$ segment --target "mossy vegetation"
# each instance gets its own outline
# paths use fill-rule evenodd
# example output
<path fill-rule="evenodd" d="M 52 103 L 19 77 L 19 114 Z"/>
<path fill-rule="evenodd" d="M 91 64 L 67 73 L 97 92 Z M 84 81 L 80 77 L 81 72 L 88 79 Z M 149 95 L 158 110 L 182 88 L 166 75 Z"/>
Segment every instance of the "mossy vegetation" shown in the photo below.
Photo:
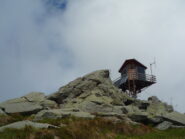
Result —
<path fill-rule="evenodd" d="M 56 129 L 35 129 L 31 127 L 24 127 L 26 128 L 20 130 L 12 129 L 7 129 L 3 132 L 0 133 L 0 139 L 184 139 L 185 137 L 185 129 L 170 129 L 165 131 L 161 131 L 154 129 L 154 128 L 143 125 L 133 125 L 127 124 L 123 122 L 117 123 L 112 122 L 112 121 L 101 118 L 89 119 L 78 118 L 72 117 L 67 117 L 69 118 L 55 119 L 44 119 L 39 121 L 39 122 L 52 124 L 58 126 L 62 125 L 60 124 L 67 125 Z M 32 119 L 32 117 L 21 117 L 17 116 L 17 118 L 11 119 L 10 122 L 19 120 Z M 8 120 L 3 124 L 0 125 L 8 124 Z"/>

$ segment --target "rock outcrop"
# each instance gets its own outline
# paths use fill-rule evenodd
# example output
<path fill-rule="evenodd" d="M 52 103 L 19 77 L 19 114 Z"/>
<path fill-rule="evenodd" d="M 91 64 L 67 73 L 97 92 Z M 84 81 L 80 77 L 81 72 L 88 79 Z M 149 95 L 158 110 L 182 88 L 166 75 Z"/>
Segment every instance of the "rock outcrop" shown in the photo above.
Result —
<path fill-rule="evenodd" d="M 111 117 L 124 117 L 129 117 L 133 121 L 141 123 L 148 124 L 160 127 L 162 125 L 167 124 L 162 122 L 166 121 L 172 123 L 172 125 L 184 125 L 184 120 L 185 116 L 184 115 L 174 111 L 172 106 L 162 102 L 156 97 L 154 96 L 148 98 L 148 101 L 144 101 L 132 98 L 128 96 L 123 92 L 114 86 L 109 76 L 109 70 L 99 70 L 101 71 L 96 71 L 83 77 L 77 79 L 71 82 L 65 86 L 60 88 L 59 91 L 49 96 L 48 99 L 56 101 L 60 106 L 61 109 L 77 109 L 80 111 L 88 112 L 92 114 L 101 115 L 111 115 Z"/>
<path fill-rule="evenodd" d="M 6 101 L 2 103 L 0 103 L 0 108 L 6 113 L 10 114 L 15 113 L 32 114 L 36 113 L 46 108 L 53 108 L 57 106 L 56 102 L 46 99 L 46 95 L 45 97 L 44 93 L 36 92 L 32 92 L 20 98 L 13 99 Z"/>
<path fill-rule="evenodd" d="M 73 108 L 92 113 L 101 112 L 111 112 L 122 113 L 122 107 L 119 107 L 124 105 L 124 102 L 131 101 L 133 101 L 133 99 L 127 96 L 121 91 L 113 85 L 111 80 L 109 77 L 109 71 L 107 70 L 100 70 L 87 75 L 81 78 L 79 78 L 71 82 L 67 85 L 63 87 L 60 88 L 59 91 L 49 96 L 48 99 L 53 100 L 60 104 L 61 109 L 72 108 Z"/>
<path fill-rule="evenodd" d="M 185 126 L 185 115 L 174 111 L 172 106 L 162 102 L 157 97 L 153 96 L 148 98 L 148 100 L 141 100 L 129 97 L 126 93 L 122 92 L 119 88 L 115 87 L 110 78 L 108 70 L 99 70 L 79 78 L 60 88 L 57 92 L 45 97 L 44 93 L 34 92 L 20 98 L 14 99 L 1 103 L 0 104 L 0 114 L 10 114 L 14 113 L 27 114 L 35 114 L 34 122 L 46 118 L 53 119 L 62 118 L 70 116 L 80 117 L 87 118 L 102 117 L 113 120 L 115 122 L 124 121 L 128 123 L 135 124 L 142 123 L 148 125 L 152 125 L 160 130 L 164 130 L 171 127 L 175 127 L 179 128 Z"/>

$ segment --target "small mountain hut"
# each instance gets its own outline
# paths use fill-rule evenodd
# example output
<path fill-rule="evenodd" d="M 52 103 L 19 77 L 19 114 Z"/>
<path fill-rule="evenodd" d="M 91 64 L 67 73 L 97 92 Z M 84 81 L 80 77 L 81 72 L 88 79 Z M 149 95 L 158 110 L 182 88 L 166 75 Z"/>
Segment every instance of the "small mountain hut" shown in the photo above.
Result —
<path fill-rule="evenodd" d="M 141 63 L 135 59 L 129 59 L 125 61 L 119 70 L 119 72 L 121 75 L 115 82 L 114 80 L 114 84 L 125 92 L 128 92 L 129 95 L 133 97 L 137 97 L 137 94 L 142 92 L 142 90 L 156 83 L 156 77 L 154 75 L 150 75 L 146 74 L 146 69 L 148 68 Z"/>

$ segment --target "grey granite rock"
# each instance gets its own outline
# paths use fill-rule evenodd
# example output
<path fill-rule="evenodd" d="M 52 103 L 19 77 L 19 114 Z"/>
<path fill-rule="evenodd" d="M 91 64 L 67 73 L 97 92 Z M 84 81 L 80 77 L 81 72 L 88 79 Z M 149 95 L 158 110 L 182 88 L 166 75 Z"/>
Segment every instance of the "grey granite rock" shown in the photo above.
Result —
<path fill-rule="evenodd" d="M 38 123 L 26 120 L 27 121 L 21 121 L 10 124 L 0 127 L 0 132 L 2 132 L 6 129 L 12 128 L 15 129 L 21 129 L 27 127 L 25 126 L 30 126 L 38 129 L 47 128 L 59 128 L 56 126 L 48 124 Z"/>
<path fill-rule="evenodd" d="M 1 108 L 0 111 L 0 115 L 6 116 L 7 115 Z"/>
<path fill-rule="evenodd" d="M 173 125 L 171 122 L 167 121 L 163 121 L 163 122 L 157 125 L 156 128 L 160 130 L 165 130 L 169 128 Z"/>
<path fill-rule="evenodd" d="M 43 108 L 42 106 L 38 104 L 33 102 L 29 102 L 25 101 L 26 102 L 19 102 L 15 103 L 7 102 L 0 104 L 0 108 L 1 106 L 5 111 L 5 112 L 10 114 L 13 113 L 24 113 L 24 114 L 28 113 L 32 114 L 37 112 L 43 109 Z"/>
<path fill-rule="evenodd" d="M 41 111 L 35 115 L 35 121 L 43 119 L 54 119 L 68 117 L 73 116 L 82 118 L 86 118 L 90 119 L 89 118 L 91 119 L 95 117 L 96 116 L 89 114 L 91 113 L 81 111 L 77 111 L 70 109 L 65 109 L 67 110 L 63 109 L 64 110 L 60 109 L 54 109 L 50 110 L 45 110 Z"/>
<path fill-rule="evenodd" d="M 173 123 L 173 125 L 185 126 L 185 115 L 178 112 L 174 112 L 176 111 L 169 113 L 164 114 L 166 115 L 160 116 L 167 121 L 169 121 Z"/>
<path fill-rule="evenodd" d="M 48 108 L 53 108 L 57 106 L 56 102 L 49 100 L 48 101 L 44 94 L 45 93 L 36 92 L 32 92 L 22 97 L 13 99 L 0 103 L 0 108 L 4 111 L 9 114 L 15 113 L 28 114 L 34 114 L 43 109 Z"/>

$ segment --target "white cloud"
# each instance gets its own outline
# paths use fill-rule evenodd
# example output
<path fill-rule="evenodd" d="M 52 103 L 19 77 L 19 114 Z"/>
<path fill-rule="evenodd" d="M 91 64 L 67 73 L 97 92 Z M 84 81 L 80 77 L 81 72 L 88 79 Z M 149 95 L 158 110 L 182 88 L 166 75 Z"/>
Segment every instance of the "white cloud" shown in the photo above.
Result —
<path fill-rule="evenodd" d="M 79 76 L 97 69 L 107 68 L 111 70 L 112 78 L 119 76 L 117 71 L 125 59 L 130 58 L 135 58 L 141 61 L 147 66 L 151 63 L 156 56 L 157 63 L 157 67 L 154 71 L 157 76 L 157 84 L 149 88 L 141 94 L 142 98 L 146 98 L 150 95 L 156 95 L 162 99 L 177 106 L 177 110 L 185 112 L 183 99 L 185 87 L 183 85 L 185 77 L 183 73 L 185 69 L 184 58 L 185 30 L 184 25 L 185 21 L 184 14 L 184 2 L 179 0 L 154 0 L 143 0 L 139 1 L 135 0 L 69 0 L 65 12 L 48 13 L 42 2 L 37 0 L 30 1 L 28 0 L 13 1 L 7 0 L 1 2 L 0 13 L 1 24 L 0 25 L 0 43 L 1 57 L 0 64 L 1 68 L 0 76 L 4 78 L 0 79 L 2 91 L 2 99 L 13 97 L 24 94 L 29 91 L 35 90 L 48 92 L 53 91 L 65 83 Z"/>
<path fill-rule="evenodd" d="M 63 42 L 62 36 L 62 32 L 58 31 L 59 26 L 60 28 L 60 23 L 57 16 L 48 12 L 41 1 L 33 0 L 34 1 L 27 0 L 23 0 L 15 1 L 7 0 L 2 3 L 1 1 L 0 16 L 1 23 L 0 26 L 0 76 L 0 89 L 1 87 L 0 99 L 1 101 L 6 99 L 20 96 L 31 91 L 44 91 L 48 92 L 57 90 L 59 86 L 60 86 L 76 76 L 75 72 L 70 72 L 75 69 L 73 69 L 73 65 L 72 61 L 73 55 L 68 49 Z"/>

